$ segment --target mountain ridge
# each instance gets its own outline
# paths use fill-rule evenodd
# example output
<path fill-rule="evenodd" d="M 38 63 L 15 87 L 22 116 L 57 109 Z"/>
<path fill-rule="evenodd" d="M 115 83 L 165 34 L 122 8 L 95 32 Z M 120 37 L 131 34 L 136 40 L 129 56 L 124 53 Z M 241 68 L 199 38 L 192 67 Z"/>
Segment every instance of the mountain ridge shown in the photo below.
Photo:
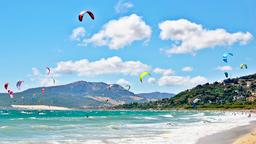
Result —
<path fill-rule="evenodd" d="M 93 82 L 81 81 L 77 81 L 68 84 L 55 86 L 31 88 L 20 92 L 15 93 L 14 99 L 10 99 L 8 94 L 4 93 L 0 93 L 0 106 L 5 107 L 9 107 L 12 105 L 49 105 L 66 107 L 73 108 L 88 108 L 109 107 L 115 105 L 134 102 L 139 102 L 139 103 L 147 101 L 154 100 L 153 99 L 142 97 L 132 92 L 117 84 L 111 84 L 111 90 L 109 87 L 110 85 L 103 82 Z M 45 94 L 43 95 L 41 91 L 42 88 L 45 88 Z M 153 97 L 153 95 L 150 96 Z"/>

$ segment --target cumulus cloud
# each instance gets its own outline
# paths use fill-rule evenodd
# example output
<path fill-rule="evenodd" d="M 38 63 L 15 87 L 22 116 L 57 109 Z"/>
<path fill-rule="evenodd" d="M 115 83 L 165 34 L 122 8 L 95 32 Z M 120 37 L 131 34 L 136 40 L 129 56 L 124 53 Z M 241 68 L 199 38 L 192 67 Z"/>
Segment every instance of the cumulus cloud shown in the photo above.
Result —
<path fill-rule="evenodd" d="M 53 78 L 53 74 L 50 76 L 46 74 L 48 72 L 41 73 L 39 69 L 34 67 L 32 69 L 32 73 L 33 74 L 29 75 L 31 81 L 35 82 L 40 86 L 52 86 L 54 85 Z M 57 84 L 57 80 L 55 78 L 55 84 Z M 58 75 L 54 75 L 54 77 L 58 77 Z"/>
<path fill-rule="evenodd" d="M 128 81 L 124 79 L 119 79 L 116 83 L 122 86 L 125 86 L 130 85 L 132 84 Z"/>
<path fill-rule="evenodd" d="M 166 75 L 164 76 L 168 75 L 171 75 L 175 73 L 176 72 L 171 69 L 167 69 L 155 68 L 154 71 L 154 73 L 161 74 L 162 75 Z"/>
<path fill-rule="evenodd" d="M 118 13 L 122 13 L 126 12 L 131 8 L 133 7 L 133 4 L 130 2 L 122 0 L 119 0 L 115 6 L 115 11 Z"/>
<path fill-rule="evenodd" d="M 53 86 L 54 84 L 53 79 L 49 77 L 41 77 L 43 78 L 39 79 L 40 85 L 43 86 Z M 59 83 L 57 82 L 59 81 L 55 80 L 55 84 Z"/>
<path fill-rule="evenodd" d="M 160 34 L 160 38 L 163 40 L 170 40 L 174 41 L 174 43 L 172 47 L 165 52 L 168 54 L 177 54 L 194 53 L 202 49 L 209 48 L 217 46 L 220 46 L 231 45 L 238 42 L 238 43 L 245 44 L 250 40 L 253 38 L 252 34 L 248 32 L 240 32 L 230 33 L 228 32 L 224 29 L 219 29 L 211 30 L 205 29 L 202 25 L 191 22 L 185 19 L 180 19 L 178 20 L 168 20 L 163 22 L 159 24 L 159 27 L 161 31 Z"/>
<path fill-rule="evenodd" d="M 193 71 L 193 68 L 189 66 L 185 66 L 187 67 L 183 67 L 182 70 L 184 72 L 189 72 Z"/>
<path fill-rule="evenodd" d="M 151 36 L 152 30 L 151 32 L 151 27 L 145 23 L 141 17 L 135 14 L 131 14 L 133 15 L 122 17 L 117 20 L 112 20 L 103 26 L 102 30 L 95 34 L 90 38 L 89 39 L 85 39 L 84 42 L 86 44 L 91 43 L 97 46 L 107 46 L 111 49 L 115 49 L 116 50 L 124 47 L 134 42 L 135 41 L 144 40 L 148 40 Z"/>
<path fill-rule="evenodd" d="M 192 77 L 186 76 L 188 77 L 176 76 L 164 76 L 159 79 L 158 84 L 161 86 L 168 86 L 177 85 L 194 86 L 199 84 L 203 84 L 207 82 L 208 80 L 204 77 L 200 76 Z"/>
<path fill-rule="evenodd" d="M 57 73 L 66 73 L 64 74 L 71 73 L 75 73 L 81 76 L 91 76 L 107 74 L 122 74 L 137 75 L 142 72 L 145 71 L 150 70 L 150 66 L 146 65 L 139 61 L 124 61 L 119 57 L 115 56 L 113 57 L 105 58 L 95 61 L 90 61 L 86 59 L 84 59 L 76 61 L 62 61 L 57 63 L 57 67 L 53 70 Z"/>
<path fill-rule="evenodd" d="M 85 33 L 85 29 L 83 27 L 80 27 L 76 28 L 73 30 L 71 35 L 70 38 L 72 40 L 80 41 L 83 37 L 84 39 Z"/>
<path fill-rule="evenodd" d="M 234 69 L 230 66 L 220 66 L 216 68 L 217 70 L 222 71 L 230 71 Z"/>
<path fill-rule="evenodd" d="M 38 69 L 34 67 L 32 69 L 32 75 L 34 76 L 38 76 L 40 73 Z"/>
<path fill-rule="evenodd" d="M 154 84 L 158 81 L 156 80 L 158 79 L 151 77 L 149 78 L 148 79 L 148 83 Z"/>

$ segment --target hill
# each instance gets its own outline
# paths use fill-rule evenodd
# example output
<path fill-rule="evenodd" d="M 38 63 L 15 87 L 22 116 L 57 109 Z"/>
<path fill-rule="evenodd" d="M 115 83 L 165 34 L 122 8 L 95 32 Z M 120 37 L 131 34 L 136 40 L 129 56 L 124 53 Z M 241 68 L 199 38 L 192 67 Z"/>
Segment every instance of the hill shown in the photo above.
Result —
<path fill-rule="evenodd" d="M 175 94 L 167 93 L 156 92 L 153 92 L 149 93 L 140 93 L 135 95 L 142 97 L 143 98 L 154 100 L 152 101 L 160 99 L 173 97 Z"/>
<path fill-rule="evenodd" d="M 215 82 L 211 84 L 207 83 L 202 85 L 199 85 L 191 89 L 186 90 L 182 92 L 171 98 L 164 98 L 164 99 L 152 102 L 140 103 L 136 103 L 126 104 L 117 106 L 116 108 L 137 109 L 165 109 L 178 108 L 187 109 L 192 108 L 193 101 L 196 99 L 200 99 L 196 104 L 197 108 L 208 108 L 206 109 L 215 108 L 252 108 L 256 107 L 256 74 L 252 75 L 244 76 L 239 78 L 227 79 L 222 82 Z"/>
<path fill-rule="evenodd" d="M 45 87 L 45 95 L 42 95 L 41 91 L 42 87 L 29 89 L 22 92 L 15 93 L 15 99 L 10 99 L 8 94 L 0 94 L 0 107 L 9 107 L 12 105 L 47 105 L 64 107 L 75 108 L 89 108 L 108 107 L 116 105 L 134 102 L 139 102 L 137 103 L 145 102 L 151 100 L 150 98 L 142 97 L 138 96 L 132 92 L 131 92 L 119 85 L 115 84 L 109 90 L 109 85 L 105 83 L 101 82 L 93 82 L 80 81 L 64 85 L 48 87 Z"/>

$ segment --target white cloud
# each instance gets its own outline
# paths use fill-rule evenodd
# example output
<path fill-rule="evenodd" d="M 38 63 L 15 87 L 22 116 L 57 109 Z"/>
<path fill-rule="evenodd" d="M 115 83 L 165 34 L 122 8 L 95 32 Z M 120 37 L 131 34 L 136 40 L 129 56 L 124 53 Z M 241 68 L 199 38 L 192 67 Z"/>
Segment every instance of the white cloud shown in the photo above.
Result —
<path fill-rule="evenodd" d="M 137 75 L 142 72 L 145 71 L 150 70 L 150 66 L 146 65 L 139 61 L 123 61 L 120 57 L 114 56 L 115 57 L 104 58 L 97 61 L 94 61 L 90 62 L 89 60 L 85 59 L 80 60 L 76 61 L 62 61 L 57 63 L 57 67 L 53 70 L 57 73 L 76 73 L 81 76 L 91 76 L 107 74 L 124 74 Z"/>
<path fill-rule="evenodd" d="M 83 37 L 84 39 L 85 33 L 85 29 L 83 27 L 80 27 L 76 28 L 73 30 L 71 35 L 70 38 L 72 40 L 80 41 Z"/>
<path fill-rule="evenodd" d="M 178 85 L 193 86 L 200 84 L 206 83 L 208 80 L 204 77 L 200 76 L 192 77 L 193 78 L 186 76 L 188 77 L 176 76 L 164 76 L 159 79 L 158 84 L 161 86 Z"/>
<path fill-rule="evenodd" d="M 132 84 L 128 81 L 124 79 L 119 79 L 116 83 L 119 85 L 124 86 L 130 85 Z"/>
<path fill-rule="evenodd" d="M 131 8 L 133 7 L 133 4 L 130 2 L 122 0 L 119 0 L 117 4 L 115 6 L 115 11 L 118 13 L 122 13 L 126 12 Z"/>
<path fill-rule="evenodd" d="M 39 69 L 34 67 L 32 69 L 32 73 L 33 74 L 29 75 L 31 81 L 35 82 L 40 86 L 52 86 L 54 85 L 53 78 L 54 77 L 58 77 L 58 75 L 54 75 L 53 77 L 53 74 L 49 76 L 48 74 L 47 76 L 47 72 L 41 73 Z M 57 80 L 55 78 L 54 81 L 55 79 L 55 84 L 57 84 Z"/>
<path fill-rule="evenodd" d="M 193 68 L 189 66 L 185 66 L 187 67 L 183 67 L 182 70 L 184 72 L 189 72 L 193 71 Z"/>
<path fill-rule="evenodd" d="M 39 80 L 41 86 L 53 86 L 54 84 L 53 79 L 50 77 L 44 76 L 46 77 L 43 77 L 40 79 Z M 55 84 L 57 84 L 57 80 L 55 80 Z"/>
<path fill-rule="evenodd" d="M 40 73 L 38 69 L 34 67 L 32 69 L 32 75 L 34 76 L 38 76 Z"/>
<path fill-rule="evenodd" d="M 148 79 L 148 83 L 155 84 L 157 82 L 156 78 L 151 77 L 149 78 Z"/>
<path fill-rule="evenodd" d="M 152 32 L 150 26 L 145 23 L 140 16 L 139 16 L 135 14 L 131 14 L 133 15 L 122 17 L 117 20 L 112 20 L 103 26 L 102 30 L 95 34 L 90 38 L 84 40 L 85 44 L 92 43 L 98 46 L 107 46 L 111 49 L 115 49 L 116 50 L 124 47 L 130 44 L 135 41 L 144 40 L 149 40 L 150 37 Z"/>
<path fill-rule="evenodd" d="M 160 38 L 163 40 L 170 40 L 174 41 L 174 43 L 172 47 L 165 52 L 168 54 L 175 54 L 194 53 L 202 49 L 218 46 L 232 45 L 233 44 L 239 42 L 242 44 L 246 44 L 247 42 L 253 38 L 252 34 L 248 32 L 244 33 L 242 32 L 230 33 L 228 32 L 224 29 L 220 29 L 210 30 L 203 28 L 203 26 L 199 24 L 193 23 L 185 19 L 181 19 L 177 20 L 168 20 L 163 22 L 159 24 L 159 27 L 161 31 L 160 34 Z"/>
<path fill-rule="evenodd" d="M 230 71 L 234 69 L 230 66 L 220 66 L 216 68 L 217 70 L 222 71 Z"/>
<path fill-rule="evenodd" d="M 160 74 L 166 76 L 167 75 L 171 75 L 175 73 L 176 72 L 171 69 L 167 69 L 155 68 L 154 71 L 154 73 Z"/>

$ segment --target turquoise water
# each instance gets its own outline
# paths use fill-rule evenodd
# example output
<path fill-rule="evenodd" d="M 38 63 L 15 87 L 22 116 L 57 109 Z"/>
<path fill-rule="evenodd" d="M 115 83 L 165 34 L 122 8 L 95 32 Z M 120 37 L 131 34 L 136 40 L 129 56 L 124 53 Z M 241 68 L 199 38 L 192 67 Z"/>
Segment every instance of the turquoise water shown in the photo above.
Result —
<path fill-rule="evenodd" d="M 212 112 L 179 111 L 106 111 L 102 110 L 82 111 L 60 111 L 12 110 L 0 110 L 0 142 L 7 143 L 88 143 L 164 143 L 173 143 L 170 141 L 174 140 L 173 136 L 182 139 L 182 135 L 186 134 L 189 129 L 194 129 L 196 132 L 196 128 L 201 127 L 205 129 L 214 127 L 213 130 L 217 126 L 224 127 L 224 124 L 227 125 L 226 120 L 233 120 L 237 122 L 244 119 L 245 115 L 238 116 L 234 116 L 230 113 Z M 185 143 L 187 142 L 180 141 L 180 143 Z M 247 121 L 243 121 L 244 125 Z"/>

